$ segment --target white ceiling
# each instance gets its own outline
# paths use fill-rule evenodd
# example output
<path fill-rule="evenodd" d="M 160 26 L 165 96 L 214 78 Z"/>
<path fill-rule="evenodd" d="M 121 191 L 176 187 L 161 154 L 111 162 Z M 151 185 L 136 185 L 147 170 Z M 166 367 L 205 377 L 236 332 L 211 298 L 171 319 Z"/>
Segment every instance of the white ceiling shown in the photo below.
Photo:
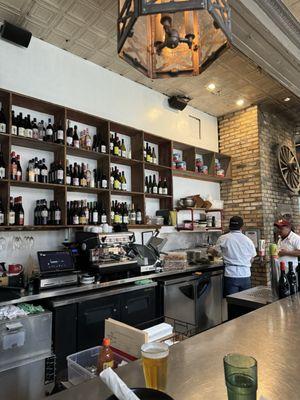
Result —
<path fill-rule="evenodd" d="M 235 49 L 231 49 L 201 75 L 197 77 L 175 78 L 156 80 L 149 79 L 118 58 L 116 47 L 116 36 L 117 0 L 0 0 L 0 20 L 7 20 L 28 29 L 37 37 L 133 80 L 168 95 L 177 94 L 185 94 L 192 98 L 190 104 L 195 107 L 210 114 L 218 116 L 234 111 L 239 108 L 236 104 L 237 99 L 244 98 L 246 106 L 260 102 L 266 102 L 278 105 L 282 109 L 295 115 L 292 109 L 298 107 L 297 99 L 244 56 Z M 207 84 L 213 81 L 217 85 L 219 92 L 215 95 L 206 90 Z M 299 10 L 300 1 L 285 1 L 291 3 L 291 7 Z M 285 96 L 293 99 L 287 104 L 283 103 Z"/>

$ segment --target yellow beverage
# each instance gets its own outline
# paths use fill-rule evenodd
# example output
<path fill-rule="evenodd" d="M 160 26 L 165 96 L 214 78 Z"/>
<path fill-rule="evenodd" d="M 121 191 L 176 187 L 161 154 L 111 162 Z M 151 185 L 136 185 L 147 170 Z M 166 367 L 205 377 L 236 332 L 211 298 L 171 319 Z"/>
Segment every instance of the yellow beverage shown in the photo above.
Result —
<path fill-rule="evenodd" d="M 167 370 L 168 362 L 169 348 L 167 344 L 161 343 L 149 343 L 143 345 L 141 349 L 142 355 L 142 359 L 144 375 L 147 388 L 150 388 L 158 390 L 165 390 L 167 382 Z"/>

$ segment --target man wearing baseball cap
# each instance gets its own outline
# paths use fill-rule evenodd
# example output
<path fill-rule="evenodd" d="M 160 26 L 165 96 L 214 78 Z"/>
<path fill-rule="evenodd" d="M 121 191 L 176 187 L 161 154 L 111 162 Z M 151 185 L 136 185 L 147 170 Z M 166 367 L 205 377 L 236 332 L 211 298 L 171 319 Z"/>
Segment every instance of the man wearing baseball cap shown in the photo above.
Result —
<path fill-rule="evenodd" d="M 215 246 L 208 251 L 212 254 L 217 254 L 222 255 L 225 267 L 224 276 L 224 296 L 239 292 L 251 288 L 251 266 L 253 258 L 257 255 L 254 244 L 247 236 L 242 233 L 243 219 L 239 216 L 234 216 L 230 219 L 229 226 L 229 233 L 220 236 Z"/>
<path fill-rule="evenodd" d="M 277 227 L 280 237 L 278 243 L 278 252 L 279 260 L 285 262 L 288 266 L 288 262 L 292 262 L 295 270 L 298 264 L 298 257 L 300 257 L 300 236 L 292 231 L 292 225 L 290 220 L 284 219 L 280 219 L 274 223 L 274 226 Z"/>

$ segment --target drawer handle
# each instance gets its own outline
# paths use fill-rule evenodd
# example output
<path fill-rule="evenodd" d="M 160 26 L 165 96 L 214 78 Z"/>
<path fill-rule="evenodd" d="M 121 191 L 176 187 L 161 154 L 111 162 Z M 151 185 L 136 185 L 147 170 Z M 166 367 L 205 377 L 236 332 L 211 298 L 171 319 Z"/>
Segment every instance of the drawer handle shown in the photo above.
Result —
<path fill-rule="evenodd" d="M 125 309 L 128 310 L 128 306 L 126 304 Z"/>
<path fill-rule="evenodd" d="M 11 332 L 19 330 L 23 328 L 23 325 L 19 322 L 16 323 L 6 324 L 6 329 L 9 331 L 13 331 Z"/>

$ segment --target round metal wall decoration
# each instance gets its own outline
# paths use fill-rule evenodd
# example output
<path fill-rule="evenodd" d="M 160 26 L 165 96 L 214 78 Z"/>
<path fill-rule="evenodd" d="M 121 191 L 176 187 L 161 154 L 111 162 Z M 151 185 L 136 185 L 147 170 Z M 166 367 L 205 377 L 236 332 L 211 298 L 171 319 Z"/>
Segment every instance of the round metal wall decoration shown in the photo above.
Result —
<path fill-rule="evenodd" d="M 289 190 L 295 194 L 299 194 L 300 186 L 300 169 L 298 161 L 294 150 L 286 145 L 280 145 L 278 149 L 278 162 L 280 171 L 283 179 L 285 183 Z"/>

